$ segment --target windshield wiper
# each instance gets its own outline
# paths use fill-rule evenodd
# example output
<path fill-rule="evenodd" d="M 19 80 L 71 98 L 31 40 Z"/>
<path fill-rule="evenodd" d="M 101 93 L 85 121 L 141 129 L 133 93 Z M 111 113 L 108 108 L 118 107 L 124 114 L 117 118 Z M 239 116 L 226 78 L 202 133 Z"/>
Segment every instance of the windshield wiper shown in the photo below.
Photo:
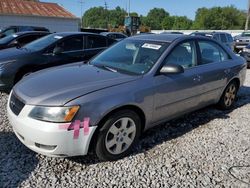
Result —
<path fill-rule="evenodd" d="M 117 70 L 112 67 L 110 67 L 106 65 L 93 65 L 99 68 L 102 68 L 109 71 L 114 72 L 119 72 Z"/>

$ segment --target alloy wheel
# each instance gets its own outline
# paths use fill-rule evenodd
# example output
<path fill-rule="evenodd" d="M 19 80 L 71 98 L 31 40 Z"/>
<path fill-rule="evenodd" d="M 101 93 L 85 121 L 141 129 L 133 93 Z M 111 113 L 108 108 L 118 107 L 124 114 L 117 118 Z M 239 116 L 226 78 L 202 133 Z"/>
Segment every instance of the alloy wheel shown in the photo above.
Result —
<path fill-rule="evenodd" d="M 132 119 L 127 117 L 124 117 L 119 119 L 114 123 L 112 125 L 108 131 L 106 135 L 105 144 L 106 149 L 112 154 L 117 155 L 121 154 L 129 148 L 133 142 L 135 138 L 136 132 L 136 127 L 135 123 Z"/>

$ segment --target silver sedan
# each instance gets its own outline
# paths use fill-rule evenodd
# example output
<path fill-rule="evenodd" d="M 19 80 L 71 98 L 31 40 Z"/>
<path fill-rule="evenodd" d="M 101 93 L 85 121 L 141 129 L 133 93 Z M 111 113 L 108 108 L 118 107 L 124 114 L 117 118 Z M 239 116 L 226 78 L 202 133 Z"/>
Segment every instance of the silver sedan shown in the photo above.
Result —
<path fill-rule="evenodd" d="M 48 69 L 27 76 L 16 85 L 11 93 L 8 104 L 8 113 L 9 119 L 17 136 L 23 144 L 36 152 L 51 156 L 65 156 L 86 155 L 90 148 L 94 149 L 98 157 L 103 160 L 116 160 L 127 155 L 138 140 L 142 132 L 161 123 L 215 103 L 220 109 L 227 110 L 233 107 L 238 91 L 244 81 L 246 73 L 246 63 L 244 59 L 237 56 L 214 40 L 198 36 L 170 35 L 163 35 L 142 35 L 125 39 L 106 50 L 90 61 L 87 65 L 80 63 Z"/>

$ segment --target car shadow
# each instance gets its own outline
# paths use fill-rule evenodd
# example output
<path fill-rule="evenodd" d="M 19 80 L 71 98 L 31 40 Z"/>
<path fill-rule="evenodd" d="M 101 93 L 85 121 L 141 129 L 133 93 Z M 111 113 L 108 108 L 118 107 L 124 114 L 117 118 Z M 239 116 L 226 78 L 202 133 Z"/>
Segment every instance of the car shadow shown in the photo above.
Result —
<path fill-rule="evenodd" d="M 0 132 L 0 145 L 1 149 L 0 156 L 0 187 L 17 187 L 30 176 L 31 172 L 36 168 L 38 163 L 38 159 L 36 158 L 36 154 L 27 148 L 18 140 L 13 132 Z"/>
<path fill-rule="evenodd" d="M 235 110 L 250 103 L 250 87 L 244 86 L 240 89 L 238 96 L 235 106 L 232 110 L 223 111 L 219 110 L 214 106 L 210 106 L 205 108 L 186 115 L 174 120 L 165 123 L 150 129 L 143 133 L 141 137 L 139 142 L 133 150 L 132 155 L 136 155 L 141 153 L 145 153 L 156 146 L 168 141 L 175 139 L 182 136 L 191 131 L 206 124 L 215 119 L 225 119 L 230 118 L 230 113 Z M 92 151 L 88 156 L 80 157 L 73 157 L 68 159 L 78 163 L 82 163 L 86 165 L 91 164 L 98 163 L 100 162 Z"/>

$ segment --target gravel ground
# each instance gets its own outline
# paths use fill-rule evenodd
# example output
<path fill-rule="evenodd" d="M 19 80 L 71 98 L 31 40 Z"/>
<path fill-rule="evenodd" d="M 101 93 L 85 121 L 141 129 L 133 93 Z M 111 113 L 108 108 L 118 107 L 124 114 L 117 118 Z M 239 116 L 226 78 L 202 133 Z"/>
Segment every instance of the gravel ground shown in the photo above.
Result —
<path fill-rule="evenodd" d="M 223 112 L 211 107 L 201 110 L 148 131 L 143 135 L 140 142 L 132 155 L 116 162 L 100 162 L 93 154 L 85 157 L 67 158 L 50 158 L 34 153 L 21 144 L 15 136 L 7 120 L 5 107 L 7 99 L 7 95 L 0 93 L 0 105 L 2 109 L 0 112 L 0 187 L 108 187 L 250 187 L 250 94 L 250 71 L 248 71 L 245 86 L 240 90 L 239 97 L 235 109 L 231 111 Z"/>

